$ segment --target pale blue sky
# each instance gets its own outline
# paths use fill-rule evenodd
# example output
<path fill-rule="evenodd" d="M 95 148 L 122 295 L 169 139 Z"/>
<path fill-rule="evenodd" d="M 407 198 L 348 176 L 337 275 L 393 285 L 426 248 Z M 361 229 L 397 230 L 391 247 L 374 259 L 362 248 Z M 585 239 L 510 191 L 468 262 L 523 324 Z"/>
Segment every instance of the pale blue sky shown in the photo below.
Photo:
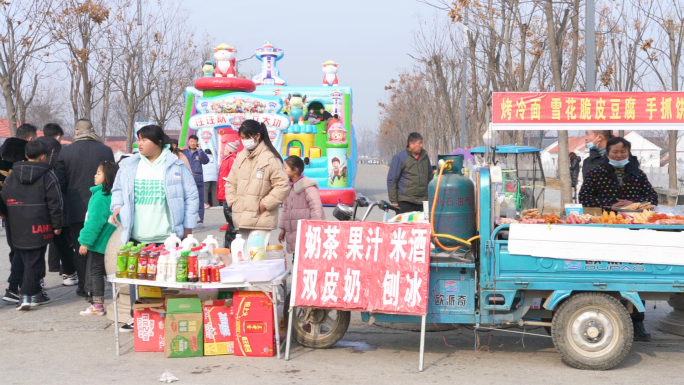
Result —
<path fill-rule="evenodd" d="M 339 63 L 338 77 L 341 85 L 353 86 L 354 125 L 358 128 L 374 129 L 377 125 L 378 100 L 384 97 L 384 86 L 403 69 L 413 65 L 407 53 L 412 53 L 413 34 L 418 28 L 417 15 L 434 15 L 436 9 L 414 0 L 301 0 L 297 1 L 255 0 L 234 1 L 230 0 L 186 0 L 183 5 L 190 9 L 189 22 L 196 27 L 199 35 L 205 31 L 216 38 L 216 44 L 224 42 L 238 48 L 238 59 L 248 58 L 266 39 L 285 51 L 285 56 L 278 63 L 281 76 L 291 85 L 322 85 L 323 74 L 321 70 L 323 61 L 333 60 Z M 258 70 L 261 62 L 254 58 L 239 64 L 241 71 Z"/>

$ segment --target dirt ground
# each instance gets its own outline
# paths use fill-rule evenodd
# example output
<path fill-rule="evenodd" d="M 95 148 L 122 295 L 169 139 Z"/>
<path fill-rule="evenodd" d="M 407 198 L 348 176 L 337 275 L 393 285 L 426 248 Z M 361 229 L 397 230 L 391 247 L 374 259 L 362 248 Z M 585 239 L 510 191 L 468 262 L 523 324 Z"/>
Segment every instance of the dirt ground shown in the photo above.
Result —
<path fill-rule="evenodd" d="M 546 188 L 549 189 L 556 190 L 560 190 L 560 179 L 556 178 L 547 178 L 549 177 L 545 178 L 546 182 Z"/>

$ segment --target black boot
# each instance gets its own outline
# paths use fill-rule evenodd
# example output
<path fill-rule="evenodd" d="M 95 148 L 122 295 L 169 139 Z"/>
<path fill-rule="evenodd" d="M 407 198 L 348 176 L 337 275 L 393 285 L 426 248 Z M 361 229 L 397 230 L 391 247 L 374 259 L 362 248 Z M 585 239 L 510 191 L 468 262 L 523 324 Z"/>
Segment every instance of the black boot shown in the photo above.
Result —
<path fill-rule="evenodd" d="M 652 338 L 650 333 L 648 333 L 644 327 L 643 322 L 633 322 L 634 336 L 634 341 L 650 342 Z"/>

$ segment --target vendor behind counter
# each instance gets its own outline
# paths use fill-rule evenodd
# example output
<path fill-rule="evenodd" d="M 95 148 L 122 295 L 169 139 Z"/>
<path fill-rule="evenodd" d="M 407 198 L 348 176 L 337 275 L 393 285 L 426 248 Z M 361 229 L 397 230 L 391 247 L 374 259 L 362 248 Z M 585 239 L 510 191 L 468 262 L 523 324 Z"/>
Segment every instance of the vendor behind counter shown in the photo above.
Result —
<path fill-rule="evenodd" d="M 658 205 L 658 196 L 648 180 L 646 174 L 639 169 L 637 158 L 631 155 L 631 143 L 622 137 L 614 137 L 608 140 L 606 147 L 606 153 L 601 164 L 589 172 L 585 177 L 579 196 L 580 203 L 586 207 L 602 207 L 607 206 L 622 207 L 634 203 L 649 202 L 654 205 Z"/>

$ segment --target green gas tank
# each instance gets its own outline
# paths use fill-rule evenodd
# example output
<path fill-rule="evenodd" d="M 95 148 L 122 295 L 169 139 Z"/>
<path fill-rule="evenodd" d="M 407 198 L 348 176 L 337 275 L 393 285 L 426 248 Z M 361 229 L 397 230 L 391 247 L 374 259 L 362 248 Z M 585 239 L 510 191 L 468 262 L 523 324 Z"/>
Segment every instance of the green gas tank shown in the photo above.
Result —
<path fill-rule="evenodd" d="M 451 167 L 447 166 L 441 178 L 434 216 L 434 228 L 436 233 L 451 235 L 466 240 L 476 235 L 476 206 L 473 182 L 462 174 L 463 155 L 438 155 L 438 160 L 453 160 Z M 435 196 L 439 177 L 439 172 L 428 185 L 428 198 L 430 210 L 428 216 L 432 211 L 433 200 Z M 445 238 L 438 238 L 445 247 L 453 247 L 460 244 L 455 241 Z"/>

